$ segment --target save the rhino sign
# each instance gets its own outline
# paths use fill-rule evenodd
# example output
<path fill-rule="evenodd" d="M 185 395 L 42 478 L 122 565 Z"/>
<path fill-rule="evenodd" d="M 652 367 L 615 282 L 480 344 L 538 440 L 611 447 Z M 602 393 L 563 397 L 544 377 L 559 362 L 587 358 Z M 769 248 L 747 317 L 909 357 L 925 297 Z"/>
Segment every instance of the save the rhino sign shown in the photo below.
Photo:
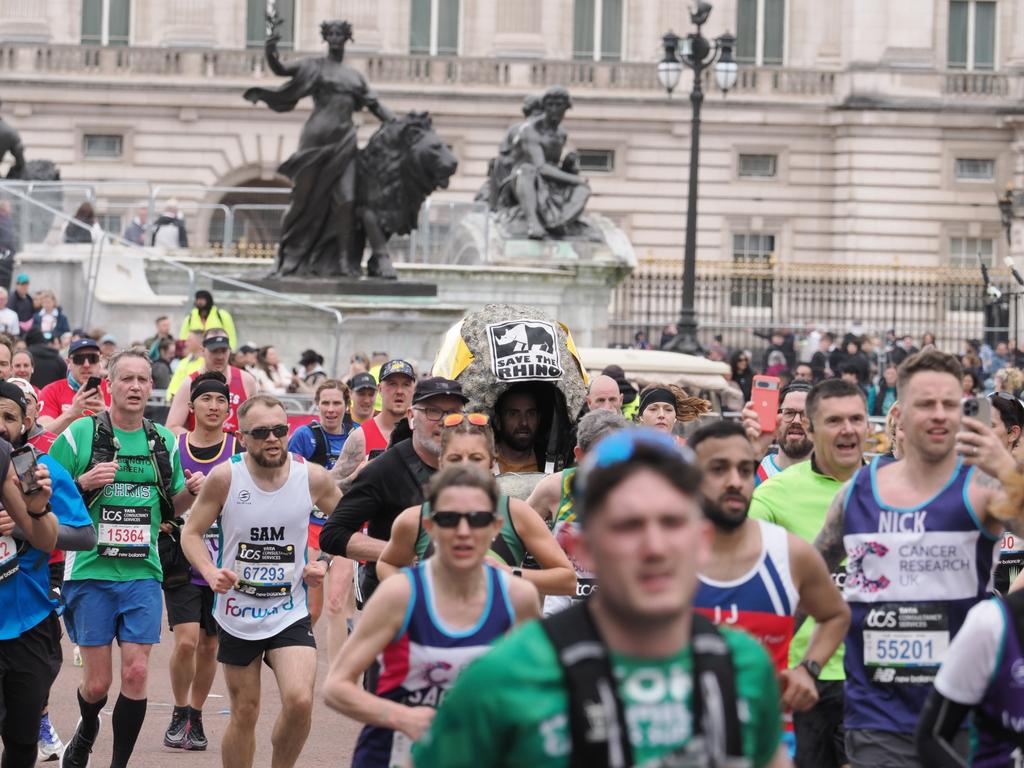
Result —
<path fill-rule="evenodd" d="M 558 338 L 554 326 L 549 322 L 525 319 L 487 325 L 487 332 L 492 358 L 493 373 L 498 381 L 560 380 L 563 375 L 558 348 Z"/>

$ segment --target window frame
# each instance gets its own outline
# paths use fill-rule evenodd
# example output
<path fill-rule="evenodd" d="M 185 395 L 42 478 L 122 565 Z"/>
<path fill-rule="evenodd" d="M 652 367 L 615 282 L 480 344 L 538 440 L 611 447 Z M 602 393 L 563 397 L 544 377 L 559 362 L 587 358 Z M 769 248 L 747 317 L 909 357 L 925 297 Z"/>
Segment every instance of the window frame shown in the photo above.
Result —
<path fill-rule="evenodd" d="M 792 0 L 783 0 L 782 45 L 781 62 L 766 64 L 764 60 L 765 32 L 766 0 L 753 0 L 756 4 L 755 11 L 755 52 L 753 61 L 742 60 L 737 56 L 737 61 L 741 66 L 745 65 L 759 67 L 786 67 L 789 60 L 789 47 L 790 41 L 789 28 Z M 739 20 L 736 18 L 736 25 L 739 29 Z M 739 3 L 736 7 L 739 12 Z"/>
<path fill-rule="evenodd" d="M 957 183 L 982 184 L 995 182 L 998 170 L 998 159 L 993 157 L 974 157 L 958 156 L 954 158 L 953 178 Z M 959 168 L 961 162 L 970 163 L 990 163 L 990 173 L 988 176 L 968 175 L 960 175 Z"/>
<path fill-rule="evenodd" d="M 736 174 L 738 179 L 758 181 L 774 181 L 778 179 L 780 162 L 778 153 L 772 152 L 751 152 L 742 150 L 737 152 L 737 170 Z M 771 173 L 767 174 L 757 173 L 743 173 L 743 158 L 771 158 Z"/>
<path fill-rule="evenodd" d="M 84 35 L 84 17 L 85 7 L 84 3 L 80 3 L 79 24 L 79 43 L 83 45 L 97 45 L 101 47 L 131 47 L 134 43 L 134 35 L 135 5 L 134 0 L 126 0 L 128 7 L 128 32 L 125 42 L 110 43 L 110 24 L 111 0 L 98 0 L 100 4 L 100 42 L 86 42 L 82 39 Z"/>
<path fill-rule="evenodd" d="M 99 132 L 92 131 L 84 132 L 83 130 L 81 141 L 81 152 L 83 160 L 98 161 L 103 161 L 120 160 L 124 158 L 126 141 L 124 133 L 111 131 Z M 117 138 L 120 142 L 118 154 L 97 154 L 88 152 L 88 145 L 90 138 Z"/>
<path fill-rule="evenodd" d="M 612 175 L 616 173 L 616 157 L 617 153 L 615 147 L 580 147 L 575 150 L 580 157 L 580 174 L 587 174 L 594 173 L 603 175 Z M 584 153 L 603 154 L 609 158 L 608 168 L 604 168 L 584 167 L 582 160 Z"/>
<path fill-rule="evenodd" d="M 947 0 L 946 7 L 947 40 L 946 47 L 946 68 L 958 72 L 999 72 L 1000 51 L 999 6 L 998 0 Z M 953 65 L 949 59 L 949 40 L 950 8 L 953 2 L 967 2 L 967 16 L 965 66 Z M 976 24 L 977 8 L 980 3 L 993 5 L 993 60 L 991 66 L 978 67 L 975 60 L 976 54 Z"/>
<path fill-rule="evenodd" d="M 628 1 L 622 0 L 621 7 L 619 53 L 618 58 L 605 58 L 602 51 L 601 41 L 603 37 L 604 5 L 604 0 L 594 0 L 594 23 L 591 31 L 592 47 L 592 52 L 590 56 L 578 56 L 576 50 L 571 50 L 571 60 L 576 61 L 586 61 L 619 63 L 627 60 L 626 44 L 627 39 Z M 574 0 L 572 10 L 575 18 L 575 0 Z M 570 49 L 576 47 L 571 44 Z M 575 32 L 573 28 L 572 32 L 573 36 Z"/>
<path fill-rule="evenodd" d="M 774 305 L 774 272 L 760 278 L 730 276 L 728 290 L 728 308 L 733 311 L 738 310 L 771 310 Z M 756 257 L 756 261 L 764 261 L 770 268 L 778 258 L 780 232 L 771 229 L 759 230 L 751 229 L 730 229 L 729 234 L 729 261 L 734 266 L 745 262 L 737 261 L 736 237 L 745 237 L 744 257 L 749 265 L 757 262 L 750 259 L 749 246 L 751 237 L 757 237 L 762 245 L 764 237 L 772 238 L 772 250 L 766 253 L 759 248 Z M 757 299 L 756 303 L 746 302 L 747 297 Z M 753 286 L 748 285 L 752 279 L 757 280 Z"/>
<path fill-rule="evenodd" d="M 451 56 L 455 57 L 463 55 L 463 38 L 465 14 L 464 0 L 457 0 L 456 41 L 456 53 L 439 53 L 440 0 L 429 0 L 430 8 L 429 51 L 425 53 L 412 51 L 412 1 L 409 5 L 410 23 L 408 46 L 410 55 L 415 55 L 435 57 L 442 56 Z"/>

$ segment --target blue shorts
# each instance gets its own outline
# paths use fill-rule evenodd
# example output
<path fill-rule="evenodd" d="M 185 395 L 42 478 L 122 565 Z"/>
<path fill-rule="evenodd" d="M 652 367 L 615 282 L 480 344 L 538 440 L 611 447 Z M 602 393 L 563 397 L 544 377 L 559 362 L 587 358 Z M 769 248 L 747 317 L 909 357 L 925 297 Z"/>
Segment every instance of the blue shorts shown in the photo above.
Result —
<path fill-rule="evenodd" d="M 70 640 L 81 646 L 103 646 L 112 644 L 113 640 L 138 644 L 156 644 L 160 641 L 162 608 L 162 592 L 160 583 L 152 578 L 122 582 L 103 580 L 73 580 L 64 582 L 63 596 L 65 604 L 64 620 Z"/>

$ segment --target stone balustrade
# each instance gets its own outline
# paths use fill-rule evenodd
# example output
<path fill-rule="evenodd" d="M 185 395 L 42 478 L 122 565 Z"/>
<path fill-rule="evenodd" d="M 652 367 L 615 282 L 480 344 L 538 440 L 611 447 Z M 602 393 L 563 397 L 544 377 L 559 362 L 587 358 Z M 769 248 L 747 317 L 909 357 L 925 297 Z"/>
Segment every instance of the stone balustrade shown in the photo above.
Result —
<path fill-rule="evenodd" d="M 591 90 L 637 96 L 653 95 L 661 91 L 654 62 L 622 62 L 562 61 L 514 58 L 455 58 L 371 53 L 351 51 L 348 60 L 378 86 L 421 86 L 448 89 L 456 87 L 512 90 L 519 93 L 561 84 L 582 95 Z M 261 49 L 217 49 L 109 47 L 21 43 L 0 43 L 0 79 L 21 79 L 35 75 L 65 78 L 121 79 L 137 77 L 149 80 L 164 78 L 183 82 L 221 80 L 251 81 L 271 78 Z M 872 98 L 880 93 L 932 100 L 967 99 L 992 102 L 1024 98 L 1024 74 L 879 68 L 841 70 L 765 67 L 741 67 L 732 94 L 757 101 L 776 99 L 834 104 L 850 98 Z M 718 91 L 712 69 L 705 72 L 705 91 L 711 93 Z M 307 54 L 283 53 L 284 60 Z M 689 90 L 685 74 L 679 91 Z"/>

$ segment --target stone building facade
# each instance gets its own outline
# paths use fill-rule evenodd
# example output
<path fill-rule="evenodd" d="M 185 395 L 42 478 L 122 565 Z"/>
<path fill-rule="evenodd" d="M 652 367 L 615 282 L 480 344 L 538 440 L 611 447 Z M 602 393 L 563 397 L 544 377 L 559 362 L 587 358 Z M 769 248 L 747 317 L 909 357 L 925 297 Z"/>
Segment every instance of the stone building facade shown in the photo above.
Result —
<path fill-rule="evenodd" d="M 728 30 L 738 34 L 739 81 L 727 96 L 711 88 L 703 114 L 698 258 L 702 263 L 762 267 L 859 264 L 888 269 L 969 267 L 980 258 L 998 266 L 1009 252 L 994 201 L 1008 183 L 1024 184 L 1024 0 L 717 0 L 705 32 L 710 38 Z M 581 152 L 593 190 L 591 207 L 615 220 L 629 235 L 642 263 L 669 269 L 681 259 L 685 220 L 690 120 L 688 73 L 671 99 L 659 88 L 655 73 L 664 31 L 689 32 L 687 2 L 664 0 L 278 0 L 287 47 L 306 52 L 320 51 L 319 21 L 348 18 L 356 29 L 348 60 L 366 73 L 382 100 L 394 111 L 428 110 L 461 161 L 457 174 L 435 202 L 468 203 L 482 183 L 487 163 L 526 95 L 558 83 L 570 87 L 575 102 L 565 122 L 574 148 Z M 203 224 L 215 227 L 216 207 L 232 194 L 211 188 L 279 185 L 274 169 L 295 147 L 309 104 L 284 115 L 245 102 L 240 94 L 247 86 L 280 82 L 263 67 L 261 47 L 265 2 L 258 0 L 0 0 L 0 114 L 20 130 L 31 157 L 48 157 L 60 165 L 64 180 L 118 182 L 98 187 L 100 204 L 124 217 L 147 183 L 198 207 Z M 728 313 L 763 298 L 739 296 Z M 364 113 L 360 129 L 365 140 L 375 121 Z"/>

